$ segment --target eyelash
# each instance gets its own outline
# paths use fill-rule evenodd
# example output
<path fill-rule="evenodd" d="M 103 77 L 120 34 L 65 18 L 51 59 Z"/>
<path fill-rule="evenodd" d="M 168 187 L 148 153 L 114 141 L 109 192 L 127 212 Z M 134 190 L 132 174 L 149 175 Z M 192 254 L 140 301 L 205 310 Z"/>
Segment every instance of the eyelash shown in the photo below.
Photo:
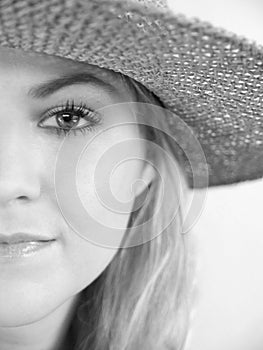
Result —
<path fill-rule="evenodd" d="M 44 128 L 51 129 L 53 133 L 55 131 L 59 137 L 63 134 L 66 135 L 73 133 L 75 135 L 79 133 L 86 134 L 89 132 L 95 131 L 97 127 L 101 124 L 101 118 L 99 113 L 88 107 L 85 103 L 81 102 L 78 106 L 75 105 L 74 99 L 70 100 L 66 100 L 66 104 L 58 107 L 53 107 L 47 112 L 46 116 L 42 120 L 40 124 L 44 121 L 49 119 L 53 116 L 59 113 L 64 114 L 73 113 L 79 115 L 79 120 L 83 119 L 87 120 L 90 124 L 77 128 L 64 128 L 59 127 L 47 126 Z M 78 120 L 77 124 L 80 122 Z"/>

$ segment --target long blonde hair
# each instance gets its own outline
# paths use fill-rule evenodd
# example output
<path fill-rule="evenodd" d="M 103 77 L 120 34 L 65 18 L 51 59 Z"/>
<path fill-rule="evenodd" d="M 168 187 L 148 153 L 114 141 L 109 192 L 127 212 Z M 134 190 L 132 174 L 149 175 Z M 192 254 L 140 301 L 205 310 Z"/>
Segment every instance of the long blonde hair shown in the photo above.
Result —
<path fill-rule="evenodd" d="M 120 248 L 111 262 L 99 277 L 82 292 L 82 303 L 78 309 L 76 320 L 78 329 L 78 340 L 75 349 L 82 350 L 162 350 L 169 349 L 180 350 L 184 348 L 186 342 L 189 324 L 188 283 L 189 277 L 187 251 L 182 233 L 182 215 L 183 211 L 182 202 L 178 203 L 179 199 L 179 192 L 177 175 L 172 172 L 167 163 L 157 158 L 158 167 L 163 167 L 166 183 L 174 194 L 167 203 L 162 203 L 161 213 L 154 222 L 152 229 L 163 233 L 143 244 L 126 248 Z M 130 238 L 130 227 L 139 225 L 147 217 L 151 217 L 156 206 L 163 200 L 160 189 L 160 182 L 157 180 L 152 182 L 149 190 L 147 204 L 141 207 L 139 211 L 132 213 L 124 238 L 128 242 Z M 136 102 L 142 102 L 149 103 L 163 107 L 161 101 L 152 93 L 142 85 L 129 77 L 119 74 L 123 83 L 132 91 Z M 163 134 L 158 132 L 158 124 L 157 129 L 151 128 L 145 128 L 145 137 L 153 140 L 166 150 L 172 152 L 175 156 L 172 143 Z M 163 229 L 166 218 L 180 205 L 174 219 L 169 226 Z M 164 123 L 164 118 L 160 118 L 160 123 Z M 187 186 L 185 181 L 185 190 Z"/>

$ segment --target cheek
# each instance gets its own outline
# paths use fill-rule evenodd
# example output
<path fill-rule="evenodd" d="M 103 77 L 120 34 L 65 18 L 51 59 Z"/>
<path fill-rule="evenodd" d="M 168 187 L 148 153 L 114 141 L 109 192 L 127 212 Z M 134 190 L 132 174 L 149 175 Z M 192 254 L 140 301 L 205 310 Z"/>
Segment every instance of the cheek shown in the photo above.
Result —
<path fill-rule="evenodd" d="M 102 247 L 96 245 L 71 232 L 70 246 L 69 246 L 64 250 L 64 254 L 65 259 L 64 268 L 66 269 L 68 278 L 69 278 L 71 287 L 71 293 L 74 294 L 78 293 L 89 285 L 105 270 L 112 260 L 117 252 L 117 249 Z"/>
<path fill-rule="evenodd" d="M 75 156 L 77 160 L 74 172 L 74 187 L 73 191 L 64 184 L 59 191 L 67 194 L 66 202 L 60 203 L 64 217 L 68 224 L 64 237 L 64 268 L 68 271 L 75 292 L 82 290 L 98 277 L 108 265 L 114 257 L 126 232 L 127 225 L 134 202 L 136 182 L 140 177 L 141 170 L 143 166 L 144 152 L 143 145 L 140 141 L 137 127 L 133 125 L 124 125 L 112 128 L 107 128 L 101 133 L 96 134 L 95 138 L 87 138 Z M 65 159 L 65 164 L 71 163 L 70 147 Z M 71 145 L 72 150 L 76 149 L 76 138 Z"/>
<path fill-rule="evenodd" d="M 136 190 L 143 165 L 143 147 L 139 140 L 137 135 L 131 126 L 121 126 L 97 137 L 92 143 L 82 154 L 76 170 L 76 188 L 78 200 L 74 207 L 79 206 L 83 216 L 78 216 L 83 218 L 83 225 L 77 224 L 82 230 L 82 235 L 96 243 L 109 246 L 109 234 L 115 237 L 113 245 L 115 247 L 120 241 L 123 238 L 134 202 L 136 194 Z M 105 234 L 105 240 L 103 239 L 102 226 L 110 228 Z M 88 219 L 84 225 L 84 216 Z"/>

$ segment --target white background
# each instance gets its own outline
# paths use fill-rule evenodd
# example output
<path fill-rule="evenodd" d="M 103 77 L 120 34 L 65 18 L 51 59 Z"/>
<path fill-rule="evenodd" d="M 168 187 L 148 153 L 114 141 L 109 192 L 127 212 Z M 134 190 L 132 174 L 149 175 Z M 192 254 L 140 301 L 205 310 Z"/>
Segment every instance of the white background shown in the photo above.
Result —
<path fill-rule="evenodd" d="M 197 17 L 206 21 L 209 21 L 215 25 L 229 30 L 253 40 L 262 45 L 263 45 L 263 1 L 261 0 L 209 0 L 168 0 L 168 4 L 174 13 L 183 13 L 190 17 Z"/>

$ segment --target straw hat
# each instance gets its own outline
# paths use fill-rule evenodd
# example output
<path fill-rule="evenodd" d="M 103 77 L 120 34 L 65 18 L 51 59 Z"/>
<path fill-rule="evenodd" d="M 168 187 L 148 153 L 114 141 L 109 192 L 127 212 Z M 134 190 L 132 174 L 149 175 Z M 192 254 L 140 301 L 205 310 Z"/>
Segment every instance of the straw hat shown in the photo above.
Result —
<path fill-rule="evenodd" d="M 170 134 L 178 136 L 177 126 L 173 114 L 178 116 L 191 127 L 201 146 L 205 155 L 209 172 L 209 187 L 259 178 L 263 176 L 263 48 L 255 43 L 196 19 L 189 20 L 182 15 L 175 15 L 167 6 L 164 0 L 21 0 L 0 0 L 0 46 L 55 55 L 96 65 L 122 73 L 140 82 L 156 95 L 171 112 L 167 118 Z M 185 158 L 185 168 L 188 175 L 189 187 L 193 186 L 190 166 Z M 187 148 L 187 139 L 181 138 L 182 149 Z M 200 179 L 202 178 L 203 164 L 194 165 L 200 170 Z M 206 182 L 199 181 L 197 187 L 204 187 Z"/>

